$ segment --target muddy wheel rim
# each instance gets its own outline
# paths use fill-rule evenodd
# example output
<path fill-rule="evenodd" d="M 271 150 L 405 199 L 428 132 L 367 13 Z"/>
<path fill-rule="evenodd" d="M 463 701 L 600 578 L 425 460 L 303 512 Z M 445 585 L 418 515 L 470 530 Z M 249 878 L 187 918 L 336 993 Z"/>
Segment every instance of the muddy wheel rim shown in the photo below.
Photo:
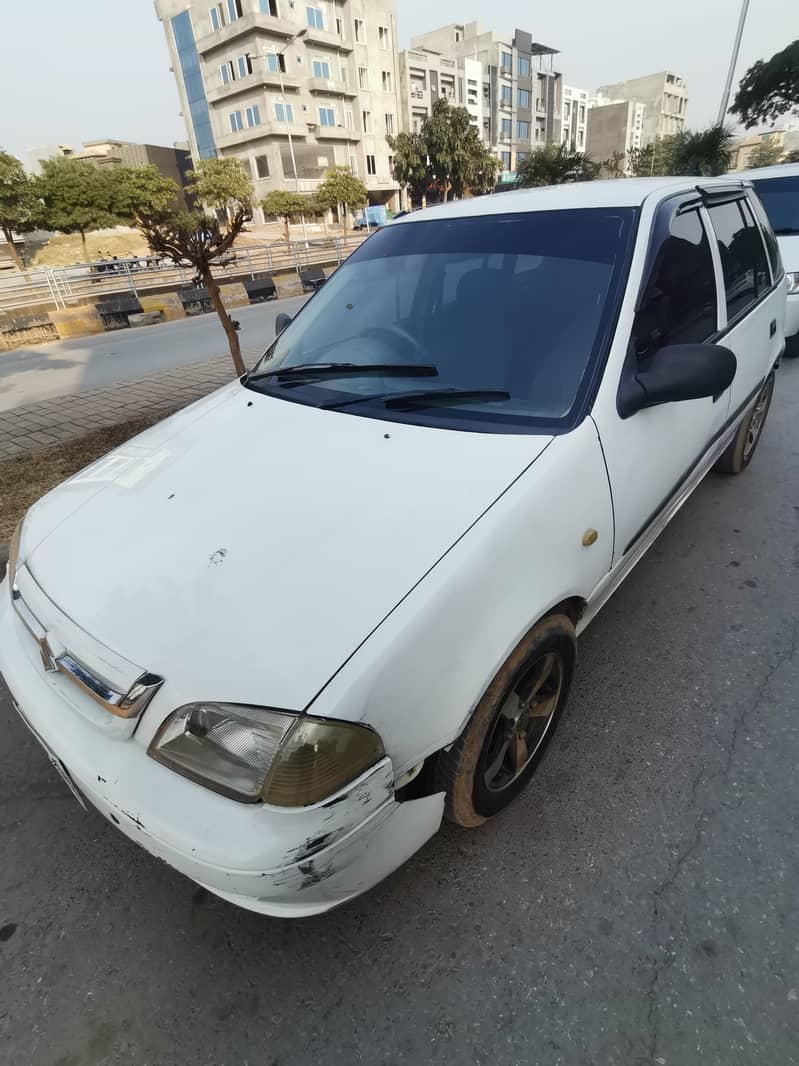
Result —
<path fill-rule="evenodd" d="M 769 389 L 767 385 L 762 391 L 751 414 L 747 431 L 747 437 L 744 449 L 744 459 L 748 459 L 755 447 L 762 432 L 768 407 Z"/>
<path fill-rule="evenodd" d="M 563 681 L 563 664 L 557 653 L 546 653 L 533 663 L 506 697 L 496 718 L 488 741 L 484 747 L 482 759 L 482 777 L 484 786 L 491 792 L 500 792 L 508 788 L 524 771 L 539 750 L 551 727 L 557 709 Z"/>

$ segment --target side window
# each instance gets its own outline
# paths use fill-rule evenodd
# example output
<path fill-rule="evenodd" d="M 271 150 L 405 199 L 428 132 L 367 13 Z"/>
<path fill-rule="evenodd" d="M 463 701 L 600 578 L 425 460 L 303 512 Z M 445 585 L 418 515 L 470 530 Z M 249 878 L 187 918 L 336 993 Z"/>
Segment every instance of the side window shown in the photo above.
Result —
<path fill-rule="evenodd" d="M 777 240 L 775 234 L 764 207 L 758 196 L 754 195 L 748 200 L 749 204 L 760 223 L 766 246 L 774 280 L 781 278 L 784 271 Z"/>
<path fill-rule="evenodd" d="M 737 200 L 710 206 L 709 212 L 718 243 L 724 278 L 728 319 L 731 320 L 745 311 L 770 284 L 769 275 L 765 252 L 760 234 L 744 201 Z"/>
<path fill-rule="evenodd" d="M 708 239 L 697 210 L 692 210 L 681 214 L 675 214 L 656 254 L 633 325 L 633 340 L 637 356 L 651 355 L 660 348 L 672 344 L 703 342 L 717 330 L 717 301 L 714 269 Z"/>

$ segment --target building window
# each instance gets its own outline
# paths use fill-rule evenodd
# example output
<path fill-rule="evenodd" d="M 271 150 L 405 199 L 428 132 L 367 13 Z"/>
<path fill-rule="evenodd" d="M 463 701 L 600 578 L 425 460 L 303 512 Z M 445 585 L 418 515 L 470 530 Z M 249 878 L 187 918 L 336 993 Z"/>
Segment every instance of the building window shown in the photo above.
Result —
<path fill-rule="evenodd" d="M 269 169 L 267 155 L 260 155 L 255 157 L 253 161 L 257 178 L 269 178 Z"/>
<path fill-rule="evenodd" d="M 586 109 L 584 105 L 580 105 L 579 110 L 579 120 L 580 124 L 585 123 L 586 115 Z"/>
<path fill-rule="evenodd" d="M 324 30 L 324 19 L 322 10 L 320 8 L 311 6 L 306 6 L 306 20 L 308 27 L 317 29 Z"/>
<path fill-rule="evenodd" d="M 364 67 L 358 67 L 359 87 L 361 89 L 368 89 L 368 68 Z"/>
<path fill-rule="evenodd" d="M 391 37 L 389 28 L 384 26 L 379 26 L 379 42 L 381 49 L 387 50 L 391 48 Z"/>
<path fill-rule="evenodd" d="M 220 75 L 222 83 L 226 85 L 235 79 L 235 74 L 233 64 L 231 61 L 227 61 L 220 66 Z"/>
<path fill-rule="evenodd" d="M 563 115 L 564 122 L 568 122 L 571 117 L 571 102 L 568 101 L 564 104 Z"/>
<path fill-rule="evenodd" d="M 242 13 L 241 0 L 223 0 L 209 9 L 209 13 L 212 29 L 217 30 L 241 17 Z"/>
<path fill-rule="evenodd" d="M 318 107 L 319 121 L 322 126 L 329 126 L 331 127 L 336 125 L 335 114 L 334 109 L 329 107 Z"/>
<path fill-rule="evenodd" d="M 362 110 L 362 128 L 364 133 L 371 132 L 371 113 L 367 110 Z"/>
<path fill-rule="evenodd" d="M 251 128 L 260 124 L 260 113 L 258 105 L 251 105 L 246 108 L 245 113 L 247 126 Z"/>
<path fill-rule="evenodd" d="M 519 56 L 518 58 L 517 71 L 519 76 L 526 77 L 530 77 L 530 59 L 526 56 Z"/>
<path fill-rule="evenodd" d="M 394 134 L 394 129 L 395 125 L 394 120 L 394 115 L 390 113 L 385 113 L 385 122 L 386 134 L 390 136 Z"/>
<path fill-rule="evenodd" d="M 192 128 L 196 142 L 199 158 L 213 158 L 217 154 L 206 95 L 190 14 L 187 10 L 169 19 L 185 88 Z"/>
<path fill-rule="evenodd" d="M 294 119 L 293 112 L 293 105 L 280 102 L 275 102 L 274 107 L 275 115 L 277 120 L 283 122 L 293 123 Z"/>
<path fill-rule="evenodd" d="M 242 116 L 241 111 L 235 111 L 229 114 L 229 121 L 231 132 L 235 132 L 240 131 L 243 127 Z"/>
<path fill-rule="evenodd" d="M 517 139 L 526 141 L 529 140 L 530 134 L 530 124 L 526 121 L 517 121 Z"/>
<path fill-rule="evenodd" d="M 222 27 L 222 18 L 219 6 L 215 6 L 209 9 L 209 14 L 212 30 L 217 31 Z"/>
<path fill-rule="evenodd" d="M 529 154 L 527 151 L 519 151 L 516 158 L 517 164 L 517 168 L 521 164 L 528 158 Z"/>
<path fill-rule="evenodd" d="M 249 54 L 238 56 L 236 61 L 239 77 L 244 77 L 253 72 L 252 62 Z"/>
<path fill-rule="evenodd" d="M 510 85 L 502 85 L 501 87 L 500 102 L 502 106 L 512 106 L 512 90 Z"/>
<path fill-rule="evenodd" d="M 376 175 L 376 159 L 375 155 L 367 154 L 366 157 L 366 162 L 367 174 L 372 176 Z"/>
<path fill-rule="evenodd" d="M 354 38 L 357 43 L 365 43 L 365 37 L 364 20 L 356 18 L 354 21 Z"/>
<path fill-rule="evenodd" d="M 267 53 L 265 57 L 267 69 L 269 72 L 276 73 L 281 72 L 285 73 L 286 68 L 285 63 L 285 55 L 274 53 Z"/>
<path fill-rule="evenodd" d="M 392 83 L 391 72 L 383 70 L 382 73 L 382 88 L 384 92 L 392 92 Z"/>
<path fill-rule="evenodd" d="M 331 78 L 329 62 L 322 60 L 312 60 L 313 77 L 328 80 Z"/>
<path fill-rule="evenodd" d="M 512 70 L 512 54 L 504 51 L 501 54 L 501 70 L 509 74 Z"/>
<path fill-rule="evenodd" d="M 511 163 L 511 155 L 510 151 L 501 151 L 500 154 L 501 166 L 504 171 L 509 171 Z"/>
<path fill-rule="evenodd" d="M 335 21 L 336 25 L 336 33 L 339 37 L 343 37 L 343 19 L 340 17 L 336 17 Z"/>
<path fill-rule="evenodd" d="M 241 17 L 243 13 L 242 8 L 241 0 L 226 0 L 229 18 L 231 22 L 232 22 Z"/>
<path fill-rule="evenodd" d="M 579 129 L 577 133 L 577 148 L 581 151 L 584 147 L 584 133 L 582 129 Z"/>
<path fill-rule="evenodd" d="M 528 109 L 530 108 L 530 92 L 525 89 L 518 89 L 517 94 L 517 105 L 519 108 Z"/>
<path fill-rule="evenodd" d="M 345 112 L 345 124 L 348 129 L 354 130 L 354 114 L 352 110 L 348 108 Z"/>
<path fill-rule="evenodd" d="M 510 118 L 502 118 L 500 125 L 500 132 L 502 139 L 510 139 L 511 135 L 512 123 Z"/>
<path fill-rule="evenodd" d="M 259 5 L 261 13 L 274 17 L 278 16 L 277 4 L 276 0 L 259 0 Z"/>

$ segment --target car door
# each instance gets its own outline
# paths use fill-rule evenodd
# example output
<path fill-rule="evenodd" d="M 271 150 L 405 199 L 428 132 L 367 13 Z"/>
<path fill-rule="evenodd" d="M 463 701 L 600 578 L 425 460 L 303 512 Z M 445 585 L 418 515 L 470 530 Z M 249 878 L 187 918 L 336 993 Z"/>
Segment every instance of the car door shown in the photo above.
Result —
<path fill-rule="evenodd" d="M 735 196 L 721 194 L 707 198 L 707 211 L 718 249 L 723 276 L 724 314 L 725 319 L 718 341 L 733 351 L 737 360 L 737 372 L 731 388 L 730 414 L 734 415 L 743 410 L 752 402 L 779 356 L 783 343 L 784 297 L 780 289 L 783 280 L 772 272 L 762 231 L 744 189 Z"/>
<path fill-rule="evenodd" d="M 634 274 L 630 276 L 637 295 L 631 316 L 620 320 L 614 350 L 624 363 L 620 374 L 610 361 L 593 412 L 604 451 L 613 498 L 615 528 L 614 545 L 614 567 L 627 556 L 686 483 L 728 418 L 729 390 L 718 396 L 674 402 L 640 410 L 626 417 L 619 413 L 619 390 L 642 362 L 666 346 L 714 341 L 718 333 L 722 308 L 719 293 L 718 259 L 709 238 L 706 210 L 696 192 L 663 201 L 652 215 L 647 251 L 637 286 Z M 626 345 L 624 356 L 618 355 L 619 344 Z"/>

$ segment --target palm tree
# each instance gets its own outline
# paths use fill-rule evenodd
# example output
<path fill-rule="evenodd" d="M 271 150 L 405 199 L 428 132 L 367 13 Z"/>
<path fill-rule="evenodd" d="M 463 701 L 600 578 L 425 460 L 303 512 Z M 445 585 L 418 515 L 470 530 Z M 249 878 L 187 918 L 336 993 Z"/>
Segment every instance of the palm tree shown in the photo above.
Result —
<path fill-rule="evenodd" d="M 714 125 L 704 130 L 694 131 L 682 131 L 674 136 L 672 154 L 668 172 L 674 175 L 686 175 L 715 176 L 726 173 L 729 168 L 733 153 L 734 135 L 730 129 L 721 125 Z"/>

